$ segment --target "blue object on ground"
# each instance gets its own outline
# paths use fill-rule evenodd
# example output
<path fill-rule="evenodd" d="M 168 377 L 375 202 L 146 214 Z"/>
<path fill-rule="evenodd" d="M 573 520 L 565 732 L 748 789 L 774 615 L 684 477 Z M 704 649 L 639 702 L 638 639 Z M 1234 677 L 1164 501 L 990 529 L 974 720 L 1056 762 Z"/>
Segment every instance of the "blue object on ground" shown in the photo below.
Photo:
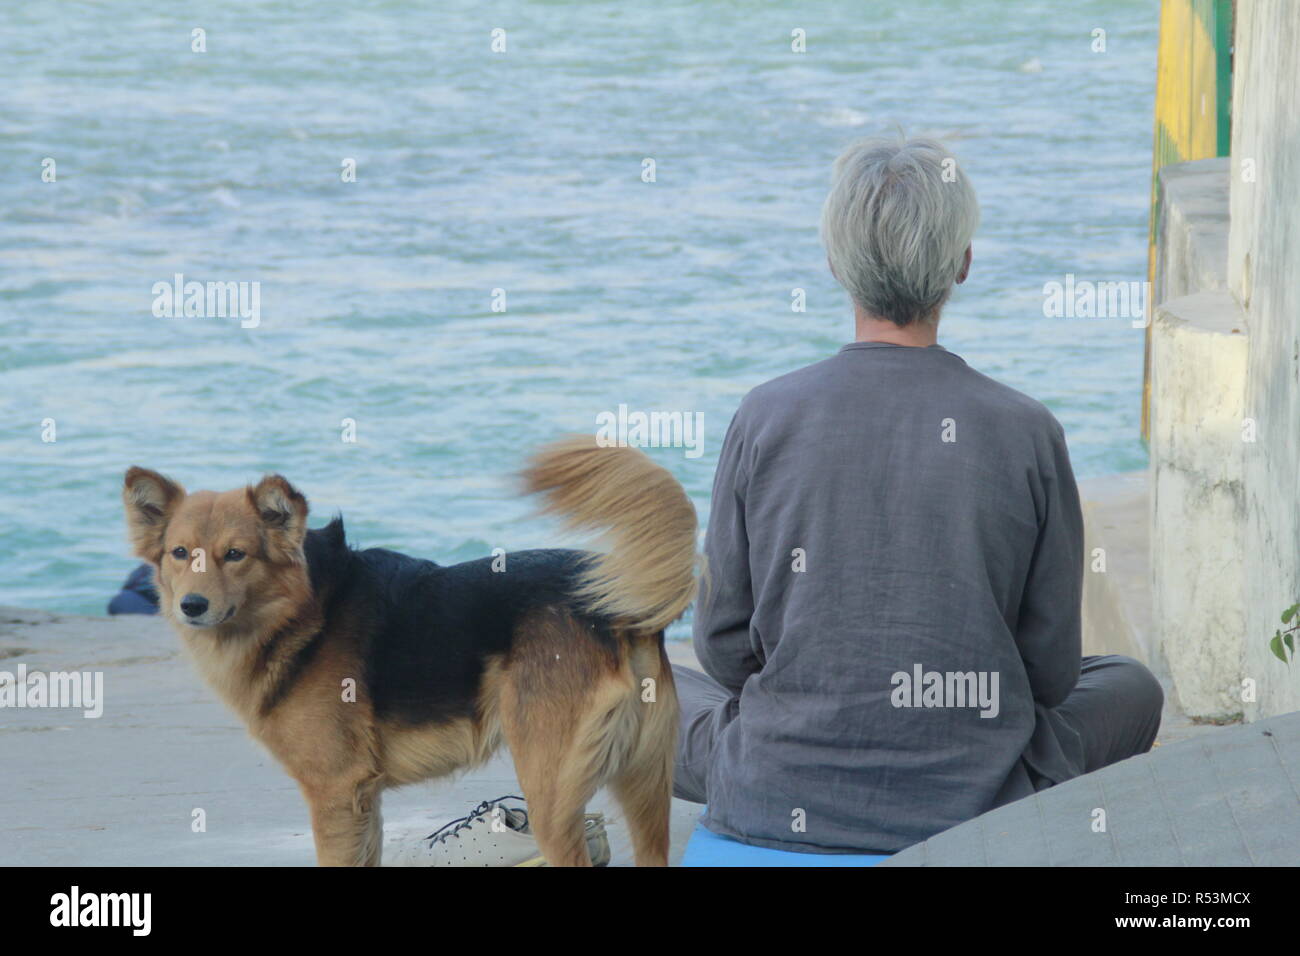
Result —
<path fill-rule="evenodd" d="M 690 837 L 680 867 L 870 867 L 888 859 L 890 855 L 809 853 L 771 849 L 744 844 L 732 838 L 714 833 L 698 822 Z"/>
<path fill-rule="evenodd" d="M 107 608 L 109 615 L 136 614 L 157 614 L 159 610 L 159 599 L 153 580 L 153 570 L 149 564 L 141 564 L 129 575 L 121 590 L 111 600 Z"/>

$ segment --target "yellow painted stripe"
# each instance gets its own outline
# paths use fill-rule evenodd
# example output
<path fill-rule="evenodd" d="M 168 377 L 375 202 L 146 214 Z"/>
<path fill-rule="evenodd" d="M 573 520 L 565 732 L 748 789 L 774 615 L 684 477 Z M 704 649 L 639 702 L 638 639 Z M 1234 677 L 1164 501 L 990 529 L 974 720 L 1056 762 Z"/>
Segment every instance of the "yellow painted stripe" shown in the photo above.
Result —
<path fill-rule="evenodd" d="M 1156 225 L 1159 220 L 1157 176 L 1164 165 L 1212 157 L 1227 152 L 1226 118 L 1219 115 L 1230 103 L 1230 90 L 1218 90 L 1219 82 L 1231 83 L 1226 64 L 1228 31 L 1220 20 L 1231 16 L 1231 6 L 1223 0 L 1162 0 L 1160 17 L 1153 145 L 1148 262 L 1148 281 L 1154 284 Z M 1150 330 L 1147 326 L 1141 428 L 1143 439 L 1149 438 L 1150 360 Z"/>

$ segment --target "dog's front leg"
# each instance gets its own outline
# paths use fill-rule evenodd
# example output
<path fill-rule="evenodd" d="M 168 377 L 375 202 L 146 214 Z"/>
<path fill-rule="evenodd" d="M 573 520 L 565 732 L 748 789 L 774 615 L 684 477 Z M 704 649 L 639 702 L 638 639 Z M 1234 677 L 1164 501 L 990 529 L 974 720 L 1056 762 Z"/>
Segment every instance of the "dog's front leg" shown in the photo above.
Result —
<path fill-rule="evenodd" d="M 318 866 L 380 866 L 382 851 L 381 789 L 373 783 L 367 782 L 359 785 L 304 789 L 310 809 Z"/>

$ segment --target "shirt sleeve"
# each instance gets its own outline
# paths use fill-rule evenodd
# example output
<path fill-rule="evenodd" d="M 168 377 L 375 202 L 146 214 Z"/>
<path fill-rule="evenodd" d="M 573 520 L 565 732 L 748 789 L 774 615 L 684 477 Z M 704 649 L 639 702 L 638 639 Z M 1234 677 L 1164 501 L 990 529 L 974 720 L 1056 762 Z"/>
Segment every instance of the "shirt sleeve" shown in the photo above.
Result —
<path fill-rule="evenodd" d="M 693 642 L 696 655 L 707 674 L 737 696 L 747 679 L 762 666 L 754 653 L 750 637 L 750 623 L 754 608 L 749 559 L 749 547 L 744 514 L 744 440 L 738 414 L 731 422 L 721 450 L 713 487 L 709 519 L 704 547 L 706 574 L 693 623 Z"/>
<path fill-rule="evenodd" d="M 1084 555 L 1083 523 L 1077 486 L 1072 471 L 1063 431 L 1057 423 L 1051 435 L 1051 464 L 1042 469 L 1042 514 L 1036 546 L 1021 603 L 1015 640 L 1026 668 L 1034 700 L 1050 708 L 1060 705 L 1077 684 L 1082 661 L 1081 610 Z"/>

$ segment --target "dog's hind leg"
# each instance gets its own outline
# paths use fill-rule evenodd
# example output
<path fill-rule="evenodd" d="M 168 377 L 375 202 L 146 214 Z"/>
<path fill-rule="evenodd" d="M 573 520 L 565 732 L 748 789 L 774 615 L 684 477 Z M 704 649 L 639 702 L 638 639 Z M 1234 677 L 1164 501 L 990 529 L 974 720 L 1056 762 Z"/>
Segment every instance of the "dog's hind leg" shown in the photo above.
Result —
<path fill-rule="evenodd" d="M 679 712 L 670 666 L 657 638 L 653 644 L 643 643 L 633 652 L 632 663 L 641 687 L 638 734 L 626 765 L 611 783 L 611 788 L 623 809 L 631 833 L 636 866 L 668 866 L 672 785 Z"/>
<path fill-rule="evenodd" d="M 587 625 L 560 611 L 540 614 L 522 626 L 500 686 L 499 717 L 528 806 L 530 825 L 543 854 L 552 866 L 591 866 L 584 824 L 585 806 L 599 788 L 617 777 L 636 739 L 639 705 L 632 673 L 611 648 L 597 643 Z"/>
<path fill-rule="evenodd" d="M 636 866 L 668 866 L 672 785 L 672 758 L 630 766 L 610 787 L 623 808 L 632 839 Z"/>
<path fill-rule="evenodd" d="M 584 809 L 597 788 L 586 781 L 568 774 L 562 777 L 540 759 L 527 757 L 516 761 L 517 772 L 527 804 L 529 824 L 548 865 L 586 867 L 592 866 L 584 828 Z"/>
<path fill-rule="evenodd" d="M 584 816 L 586 805 L 603 782 L 598 751 L 591 746 L 589 729 L 584 726 L 581 703 L 590 695 L 581 693 L 576 701 L 571 697 L 524 694 L 522 701 L 513 686 L 504 692 L 501 704 L 502 725 L 528 809 L 529 825 L 547 862 L 552 866 L 592 866 L 585 833 Z"/>

